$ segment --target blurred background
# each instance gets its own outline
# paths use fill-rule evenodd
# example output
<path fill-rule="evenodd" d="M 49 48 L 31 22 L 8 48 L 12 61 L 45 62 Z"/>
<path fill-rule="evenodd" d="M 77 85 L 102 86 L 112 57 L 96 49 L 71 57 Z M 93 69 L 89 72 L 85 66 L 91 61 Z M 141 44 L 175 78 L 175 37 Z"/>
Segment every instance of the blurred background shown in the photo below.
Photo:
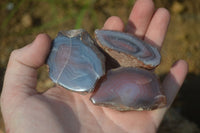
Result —
<path fill-rule="evenodd" d="M 114 15 L 121 17 L 125 24 L 127 23 L 128 17 L 135 0 L 59 0 L 1 0 L 0 3 L 0 76 L 0 88 L 2 88 L 3 78 L 9 56 L 12 50 L 19 48 L 33 41 L 35 37 L 38 33 L 48 33 L 52 38 L 56 37 L 58 31 L 72 29 L 83 28 L 93 35 L 94 30 L 102 27 L 107 18 Z M 166 114 L 158 132 L 161 133 L 200 133 L 200 104 L 197 102 L 200 102 L 200 0 L 154 0 L 155 2 L 156 8 L 161 7 L 167 8 L 171 14 L 171 21 L 167 35 L 167 36 L 164 42 L 164 46 L 161 52 L 162 56 L 162 61 L 160 66 L 156 70 L 157 75 L 163 80 L 163 79 L 168 72 L 172 64 L 178 59 L 183 59 L 187 61 L 189 65 L 189 72 L 185 81 L 171 109 Z M 47 69 L 45 65 L 37 71 L 39 72 L 38 77 L 39 80 L 37 89 L 42 92 L 53 85 L 53 84 L 48 77 Z M 1 115 L 0 118 L 0 133 L 4 133 L 4 125 Z"/>

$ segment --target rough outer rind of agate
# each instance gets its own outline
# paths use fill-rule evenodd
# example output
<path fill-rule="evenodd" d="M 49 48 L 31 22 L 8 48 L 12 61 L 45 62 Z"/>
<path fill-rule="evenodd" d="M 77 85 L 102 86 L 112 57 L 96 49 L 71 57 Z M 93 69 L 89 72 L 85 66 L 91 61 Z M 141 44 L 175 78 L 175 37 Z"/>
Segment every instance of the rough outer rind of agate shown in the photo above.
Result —
<path fill-rule="evenodd" d="M 107 107 L 120 111 L 139 110 L 137 111 L 144 110 L 151 110 L 156 109 L 162 107 L 166 105 L 166 98 L 163 94 L 160 87 L 160 84 L 156 76 L 156 75 L 151 72 L 144 69 L 127 67 L 129 68 L 120 68 L 112 70 L 108 72 L 106 77 L 105 78 L 102 82 L 100 86 L 91 97 L 90 101 L 91 100 L 93 104 Z"/>
<path fill-rule="evenodd" d="M 118 61 L 121 66 L 130 67 L 141 67 L 149 69 L 151 69 L 155 67 L 160 64 L 161 56 L 157 48 L 152 46 L 137 38 L 130 34 L 117 31 L 105 30 L 95 30 L 95 35 L 97 42 L 101 48 L 102 48 L 112 57 Z"/>
<path fill-rule="evenodd" d="M 72 91 L 83 93 L 87 93 L 93 91 L 94 88 L 99 78 L 105 74 L 105 61 L 104 56 L 97 48 L 95 43 L 90 36 L 85 30 L 81 29 L 78 30 L 62 31 L 58 33 L 58 36 L 54 39 L 52 43 L 52 47 L 51 51 L 47 60 L 47 64 L 49 67 L 49 77 L 57 84 L 63 87 Z"/>

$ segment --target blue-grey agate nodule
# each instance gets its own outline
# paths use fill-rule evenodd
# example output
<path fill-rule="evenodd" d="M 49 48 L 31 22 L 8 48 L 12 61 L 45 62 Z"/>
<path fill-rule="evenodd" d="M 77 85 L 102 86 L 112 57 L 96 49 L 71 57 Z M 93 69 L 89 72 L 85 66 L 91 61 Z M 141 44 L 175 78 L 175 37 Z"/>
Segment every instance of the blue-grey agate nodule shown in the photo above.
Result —
<path fill-rule="evenodd" d="M 160 64 L 161 56 L 157 48 L 145 42 L 130 34 L 122 32 L 117 31 L 105 30 L 95 30 L 95 35 L 97 42 L 101 48 L 105 50 L 109 55 L 118 61 L 121 66 L 128 67 L 142 67 L 148 69 L 152 69 L 159 65 Z"/>
<path fill-rule="evenodd" d="M 79 30 L 75 30 L 63 31 L 59 32 L 57 37 L 53 40 L 52 44 L 52 48 L 48 58 L 47 60 L 47 64 L 49 68 L 49 76 L 52 80 L 55 83 L 69 90 L 82 93 L 88 93 L 93 91 L 98 80 L 102 76 L 105 74 L 105 59 L 104 55 L 100 52 L 95 43 L 90 36 L 87 31 L 86 31 L 82 29 L 77 29 Z"/>
<path fill-rule="evenodd" d="M 151 72 L 144 69 L 139 68 L 127 67 L 128 68 L 124 67 L 123 68 L 119 68 L 108 71 L 106 77 L 102 82 L 98 89 L 94 92 L 90 99 L 95 105 L 98 105 L 112 108 L 113 109 L 120 111 L 136 110 L 140 111 L 145 110 L 152 110 L 157 108 L 164 107 L 166 104 L 166 97 L 163 93 L 161 88 L 160 83 L 156 76 L 156 75 Z"/>

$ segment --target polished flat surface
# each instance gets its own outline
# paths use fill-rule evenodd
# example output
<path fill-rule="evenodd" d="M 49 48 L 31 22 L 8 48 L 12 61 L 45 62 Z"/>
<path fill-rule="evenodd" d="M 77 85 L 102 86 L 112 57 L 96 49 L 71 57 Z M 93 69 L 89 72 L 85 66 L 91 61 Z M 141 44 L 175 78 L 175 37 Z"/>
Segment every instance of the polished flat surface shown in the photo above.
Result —
<path fill-rule="evenodd" d="M 49 75 L 52 80 L 57 84 L 70 90 L 78 92 L 91 92 L 94 88 L 97 81 L 103 74 L 104 76 L 105 70 L 104 57 L 96 47 L 94 44 L 93 40 L 92 40 L 87 32 L 83 30 L 70 30 L 72 31 L 67 31 L 59 32 L 58 36 L 56 37 L 52 43 L 52 48 L 49 56 L 47 62 L 48 67 L 49 65 Z"/>
<path fill-rule="evenodd" d="M 166 104 L 166 98 L 161 91 L 160 84 L 156 76 L 151 72 L 144 69 L 134 68 L 128 67 L 130 68 L 120 68 L 109 71 L 100 86 L 91 97 L 91 100 L 94 104 L 109 107 L 120 111 L 137 110 L 150 110 L 162 107 Z"/>
<path fill-rule="evenodd" d="M 134 66 L 138 59 L 139 62 L 140 60 L 140 65 L 137 66 L 142 67 L 147 67 L 153 68 L 160 64 L 161 57 L 159 52 L 157 48 L 152 46 L 137 38 L 130 34 L 122 32 L 117 31 L 105 30 L 95 30 L 95 36 L 98 43 L 102 48 L 106 50 L 106 52 L 112 56 L 114 58 L 119 61 L 119 62 L 123 67 L 123 65 L 128 66 Z M 133 62 L 129 64 L 126 63 L 130 61 L 130 62 Z M 113 52 L 113 51 L 113 50 L 118 52 L 119 53 Z M 133 57 L 131 60 L 129 59 L 132 57 Z M 120 54 L 123 53 L 125 54 Z M 133 59 L 135 58 L 136 60 Z"/>

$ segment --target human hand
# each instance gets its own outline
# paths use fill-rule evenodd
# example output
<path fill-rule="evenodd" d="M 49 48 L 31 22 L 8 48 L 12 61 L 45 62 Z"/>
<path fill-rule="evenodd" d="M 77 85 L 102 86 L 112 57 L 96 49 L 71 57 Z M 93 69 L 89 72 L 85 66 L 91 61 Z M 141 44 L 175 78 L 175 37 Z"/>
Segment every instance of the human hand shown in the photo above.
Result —
<path fill-rule="evenodd" d="M 165 108 L 159 109 L 152 111 L 143 111 L 139 112 L 135 111 L 125 112 L 120 112 L 106 108 L 93 105 L 89 100 L 90 94 L 85 96 L 65 90 L 64 88 L 54 87 L 41 94 L 36 92 L 37 76 L 37 69 L 44 64 L 46 58 L 50 50 L 51 39 L 45 34 L 39 34 L 32 43 L 20 49 L 13 51 L 10 58 L 5 75 L 4 83 L 1 98 L 1 108 L 6 128 L 6 132 L 13 133 L 64 133 L 68 132 L 73 133 L 83 132 L 92 133 L 90 132 L 101 133 L 103 132 L 108 133 L 129 133 L 133 132 L 137 133 L 151 133 L 156 132 L 164 114 L 169 106 Z M 160 48 L 163 42 L 167 29 L 170 17 L 169 13 L 166 9 L 162 8 L 155 10 L 152 0 L 137 0 L 131 13 L 126 28 L 120 18 L 116 17 L 110 17 L 105 23 L 103 29 L 117 30 L 132 33 L 147 42 L 155 45 Z M 169 73 L 162 84 L 166 94 L 170 94 L 167 101 L 171 104 L 185 78 L 187 71 L 187 65 L 185 61 L 181 60 L 173 65 Z"/>

